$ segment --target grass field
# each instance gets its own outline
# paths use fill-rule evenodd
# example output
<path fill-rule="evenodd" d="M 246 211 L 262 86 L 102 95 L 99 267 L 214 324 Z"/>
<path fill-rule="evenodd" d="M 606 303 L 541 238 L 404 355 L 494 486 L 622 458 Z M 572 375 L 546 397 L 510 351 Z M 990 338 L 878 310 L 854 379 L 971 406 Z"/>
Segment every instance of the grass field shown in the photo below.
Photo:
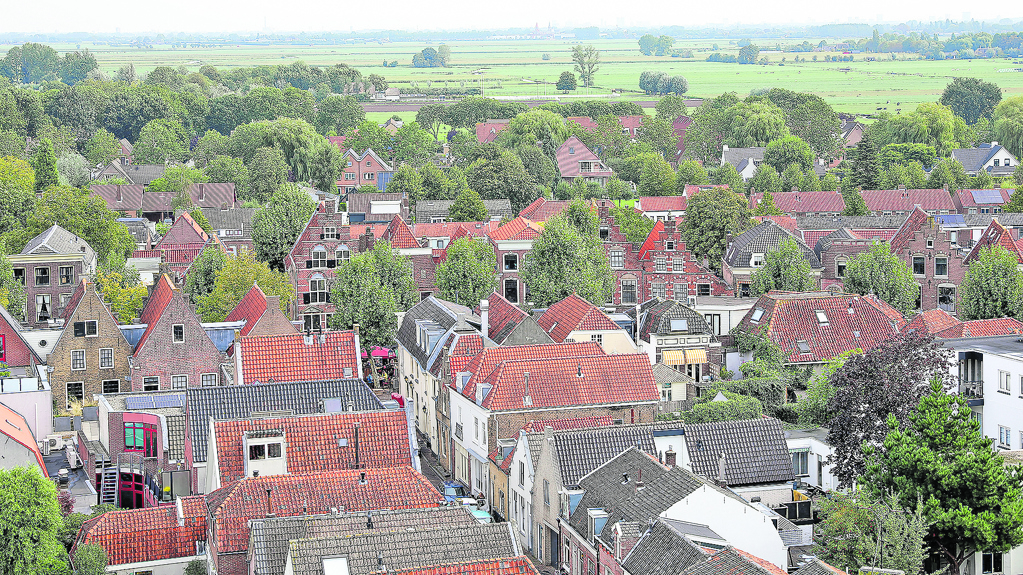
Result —
<path fill-rule="evenodd" d="M 689 97 L 712 97 L 731 90 L 743 97 L 754 89 L 777 87 L 816 93 L 828 100 L 839 111 L 861 114 L 875 113 L 880 108 L 910 110 L 921 102 L 936 100 L 947 83 L 955 76 L 973 76 L 997 83 L 1007 95 L 1023 93 L 1023 72 L 998 72 L 1019 66 L 1009 59 L 925 61 L 916 59 L 865 61 L 866 54 L 856 54 L 856 62 L 824 63 L 824 53 L 816 53 L 820 62 L 793 63 L 796 56 L 812 59 L 815 53 L 760 53 L 771 60 L 769 67 L 705 62 L 706 56 L 715 51 L 736 53 L 738 48 L 727 40 L 682 41 L 675 46 L 694 49 L 694 59 L 641 56 L 634 40 L 603 40 L 593 42 L 601 51 L 602 64 L 596 75 L 597 88 L 576 90 L 572 97 L 608 96 L 612 89 L 627 91 L 615 99 L 650 100 L 637 89 L 638 76 L 644 69 L 684 75 L 689 81 Z M 311 65 L 327 66 L 341 61 L 357 67 L 365 74 L 382 74 L 393 86 L 408 87 L 412 81 L 439 87 L 479 86 L 482 77 L 471 72 L 483 67 L 487 97 L 534 97 L 553 94 L 553 85 L 562 71 L 573 70 L 570 55 L 572 41 L 478 41 L 451 43 L 452 67 L 419 69 L 410 67 L 412 55 L 428 45 L 415 43 L 370 43 L 335 46 L 233 46 L 174 49 L 164 45 L 148 51 L 119 46 L 81 44 L 96 54 L 103 72 L 111 73 L 130 61 L 141 74 L 157 66 L 184 66 L 196 70 L 203 64 L 226 67 L 287 63 L 299 59 Z M 803 39 L 777 40 L 785 46 L 798 43 Z M 397 68 L 381 66 L 384 61 L 398 61 Z M 76 48 L 69 45 L 54 45 L 61 52 Z M 550 60 L 541 60 L 544 53 L 550 54 Z M 761 43 L 773 46 L 775 39 Z M 0 54 L 10 47 L 0 45 Z M 716 42 L 721 50 L 711 50 Z"/>

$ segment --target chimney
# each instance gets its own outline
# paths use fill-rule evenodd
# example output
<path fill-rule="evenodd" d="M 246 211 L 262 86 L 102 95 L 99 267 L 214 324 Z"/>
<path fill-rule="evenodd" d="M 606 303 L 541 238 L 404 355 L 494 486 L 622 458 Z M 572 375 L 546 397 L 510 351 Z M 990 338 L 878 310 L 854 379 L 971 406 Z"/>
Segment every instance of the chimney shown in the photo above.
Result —
<path fill-rule="evenodd" d="M 645 486 L 643 481 L 642 478 L 642 470 L 641 468 L 638 472 L 638 478 L 635 485 L 635 489 L 637 492 L 643 490 Z"/>
<path fill-rule="evenodd" d="M 549 425 L 545 425 L 544 430 L 544 435 L 545 439 L 549 441 L 553 439 L 553 427 Z"/>
<path fill-rule="evenodd" d="M 265 297 L 267 304 L 267 309 L 280 309 L 280 305 L 279 296 L 273 295 L 275 296 L 267 296 Z"/>
<path fill-rule="evenodd" d="M 903 184 L 899 184 L 897 187 L 898 190 L 906 190 L 906 186 Z"/>
<path fill-rule="evenodd" d="M 483 298 L 480 302 L 481 328 L 482 335 L 489 337 L 489 301 Z"/>
<path fill-rule="evenodd" d="M 665 460 L 664 462 L 666 466 L 672 467 L 676 466 L 676 453 L 669 444 L 669 449 L 665 453 Z"/>
<path fill-rule="evenodd" d="M 365 471 L 359 473 L 359 484 L 361 485 L 365 485 L 368 483 L 366 475 L 367 475 Z"/>
<path fill-rule="evenodd" d="M 118 202 L 122 202 L 122 194 L 121 185 L 117 183 L 116 188 L 116 201 Z"/>
<path fill-rule="evenodd" d="M 722 486 L 726 486 L 727 484 L 725 480 L 725 453 L 722 452 L 719 457 L 718 462 L 718 484 Z"/>
<path fill-rule="evenodd" d="M 372 510 L 367 511 L 367 521 L 366 525 L 367 529 L 372 529 L 374 528 L 372 515 Z"/>
<path fill-rule="evenodd" d="M 273 511 L 272 501 L 271 497 L 272 491 L 272 486 L 266 486 L 267 500 L 267 517 L 273 517 L 276 515 Z"/>
<path fill-rule="evenodd" d="M 664 230 L 667 236 L 671 236 L 675 234 L 676 228 L 676 221 L 671 218 L 667 218 L 664 222 Z"/>
<path fill-rule="evenodd" d="M 199 182 L 198 187 L 198 200 L 200 201 L 204 201 L 205 197 L 204 190 L 204 184 Z"/>
<path fill-rule="evenodd" d="M 583 373 L 581 368 L 581 364 L 578 364 L 577 367 L 577 376 L 578 378 L 582 378 L 583 377 Z"/>
<path fill-rule="evenodd" d="M 943 185 L 943 190 L 947 192 L 948 192 L 948 184 L 946 183 L 944 184 Z"/>

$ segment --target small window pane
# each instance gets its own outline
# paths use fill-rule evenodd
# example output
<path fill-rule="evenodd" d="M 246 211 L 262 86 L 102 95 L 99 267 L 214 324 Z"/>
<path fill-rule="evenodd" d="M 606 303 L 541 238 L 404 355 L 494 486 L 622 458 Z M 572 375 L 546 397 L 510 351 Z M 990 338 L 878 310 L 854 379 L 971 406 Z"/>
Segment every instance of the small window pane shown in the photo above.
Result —
<path fill-rule="evenodd" d="M 249 445 L 249 460 L 260 460 L 265 459 L 266 455 L 266 446 L 261 444 L 259 445 Z"/>
<path fill-rule="evenodd" d="M 268 458 L 281 458 L 281 443 L 272 443 L 267 445 L 268 451 Z"/>

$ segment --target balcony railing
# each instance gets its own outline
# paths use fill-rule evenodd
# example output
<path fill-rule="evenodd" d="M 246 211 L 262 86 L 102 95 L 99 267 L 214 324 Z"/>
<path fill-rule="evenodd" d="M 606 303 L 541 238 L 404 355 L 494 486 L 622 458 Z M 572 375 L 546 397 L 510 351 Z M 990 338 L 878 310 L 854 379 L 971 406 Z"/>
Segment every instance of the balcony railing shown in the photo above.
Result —
<path fill-rule="evenodd" d="M 983 390 L 983 380 L 974 380 L 970 381 L 964 380 L 960 380 L 959 389 L 959 394 L 965 398 L 970 399 L 983 399 L 984 395 Z"/>

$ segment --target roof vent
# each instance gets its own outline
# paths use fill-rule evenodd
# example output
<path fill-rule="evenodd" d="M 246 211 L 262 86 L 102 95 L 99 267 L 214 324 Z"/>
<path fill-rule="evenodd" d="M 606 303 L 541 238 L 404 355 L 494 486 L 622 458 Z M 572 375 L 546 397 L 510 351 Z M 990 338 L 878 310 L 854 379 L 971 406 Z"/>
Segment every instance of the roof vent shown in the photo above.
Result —
<path fill-rule="evenodd" d="M 581 368 L 581 364 L 580 363 L 577 367 L 577 377 L 581 378 L 582 376 L 583 378 L 583 373 Z"/>
<path fill-rule="evenodd" d="M 366 485 L 367 483 L 366 473 L 367 472 L 363 471 L 359 473 L 359 484 L 362 485 Z"/>

